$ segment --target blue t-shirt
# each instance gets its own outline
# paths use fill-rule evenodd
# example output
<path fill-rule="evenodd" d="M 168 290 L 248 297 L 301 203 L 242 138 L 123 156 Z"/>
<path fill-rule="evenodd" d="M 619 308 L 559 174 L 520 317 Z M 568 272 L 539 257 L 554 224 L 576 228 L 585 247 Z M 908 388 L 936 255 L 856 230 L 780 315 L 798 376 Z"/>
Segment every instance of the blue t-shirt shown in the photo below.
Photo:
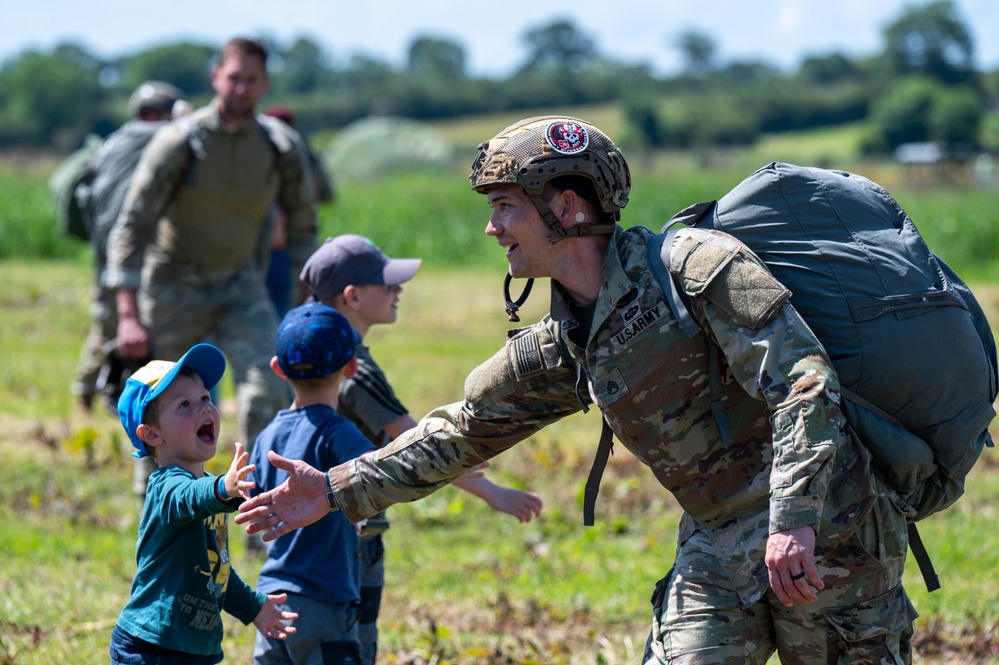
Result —
<path fill-rule="evenodd" d="M 235 511 L 238 503 L 228 504 L 217 499 L 215 492 L 217 477 L 206 475 L 200 479 L 181 467 L 159 467 L 150 474 L 136 548 L 137 571 L 132 583 L 130 598 L 116 624 L 130 635 L 162 647 L 193 654 L 210 656 L 220 653 L 223 634 L 221 611 L 225 610 L 247 625 L 257 616 L 266 599 L 239 578 L 230 562 L 226 513 Z"/>
<path fill-rule="evenodd" d="M 322 602 L 340 603 L 359 601 L 359 539 L 355 526 L 340 512 L 335 512 L 306 527 L 294 531 L 272 542 L 258 579 L 258 589 L 268 594 L 283 592 L 297 593 Z M 288 478 L 288 473 L 271 466 L 266 454 L 271 449 L 285 458 L 301 460 L 323 471 L 375 449 L 355 425 L 327 405 L 314 404 L 298 409 L 280 411 L 258 437 L 254 445 L 250 461 L 256 468 L 253 475 L 257 490 L 261 492 L 275 488 Z"/>

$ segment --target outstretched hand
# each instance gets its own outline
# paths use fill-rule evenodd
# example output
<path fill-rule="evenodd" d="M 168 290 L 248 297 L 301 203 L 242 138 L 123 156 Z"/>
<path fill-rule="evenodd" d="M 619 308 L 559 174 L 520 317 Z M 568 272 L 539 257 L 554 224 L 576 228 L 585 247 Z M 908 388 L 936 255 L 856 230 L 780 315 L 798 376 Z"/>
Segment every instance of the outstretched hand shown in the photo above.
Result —
<path fill-rule="evenodd" d="M 522 522 L 528 522 L 534 517 L 540 514 L 543 505 L 541 499 L 534 493 L 497 485 L 493 483 L 482 475 L 483 465 L 479 465 L 457 478 L 453 481 L 453 485 L 478 497 L 484 501 L 494 510 L 512 515 Z"/>
<path fill-rule="evenodd" d="M 235 524 L 246 524 L 245 529 L 248 534 L 263 532 L 262 539 L 268 543 L 294 530 L 314 523 L 330 512 L 326 496 L 329 486 L 325 472 L 316 469 L 304 461 L 287 459 L 270 450 L 268 458 L 273 467 L 289 472 L 289 478 L 278 487 L 247 500 L 239 508 L 239 513 L 234 518 Z"/>
<path fill-rule="evenodd" d="M 501 486 L 497 486 L 493 492 L 491 497 L 486 499 L 489 506 L 496 511 L 503 512 L 515 517 L 521 522 L 526 523 L 540 514 L 544 503 L 536 493 Z"/>
<path fill-rule="evenodd" d="M 236 441 L 233 459 L 224 479 L 226 493 L 232 497 L 240 496 L 245 499 L 249 497 L 249 492 L 255 485 L 254 481 L 248 480 L 249 474 L 255 470 L 255 465 L 247 464 L 250 455 L 245 450 L 242 443 Z"/>
<path fill-rule="evenodd" d="M 273 595 L 268 595 L 264 605 L 253 620 L 254 626 L 266 637 L 277 639 L 284 639 L 290 634 L 296 632 L 296 627 L 289 625 L 291 620 L 298 618 L 298 613 L 289 611 L 278 610 L 277 605 L 287 600 L 287 593 Z"/>

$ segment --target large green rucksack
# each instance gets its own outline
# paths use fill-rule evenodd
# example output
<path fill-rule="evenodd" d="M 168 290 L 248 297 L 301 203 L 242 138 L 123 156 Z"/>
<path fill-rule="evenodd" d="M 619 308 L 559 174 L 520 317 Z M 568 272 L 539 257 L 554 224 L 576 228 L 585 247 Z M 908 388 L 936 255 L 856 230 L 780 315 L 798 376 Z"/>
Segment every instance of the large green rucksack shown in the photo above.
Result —
<path fill-rule="evenodd" d="M 63 233 L 84 240 L 90 240 L 93 226 L 93 212 L 90 205 L 88 184 L 93 180 L 94 173 L 90 168 L 90 161 L 104 141 L 96 134 L 88 134 L 82 146 L 65 159 L 49 178 L 48 185 L 50 193 L 55 203 L 58 224 Z"/>
<path fill-rule="evenodd" d="M 716 202 L 697 204 L 677 214 L 649 244 L 649 265 L 658 278 L 682 327 L 692 336 L 703 333 L 688 311 L 675 281 L 666 276 L 672 237 L 680 224 L 722 230 L 746 244 L 792 293 L 790 301 L 828 351 L 841 383 L 845 418 L 863 443 L 871 450 L 876 469 L 912 507 L 911 523 L 948 507 L 963 494 L 965 478 L 986 445 L 993 446 L 988 427 L 995 415 L 993 405 L 997 392 L 996 346 L 985 315 L 966 284 L 928 248 L 910 218 L 882 187 L 856 174 L 774 162 L 757 171 Z M 910 543 L 930 588 L 938 586 L 914 529 L 910 529 Z"/>

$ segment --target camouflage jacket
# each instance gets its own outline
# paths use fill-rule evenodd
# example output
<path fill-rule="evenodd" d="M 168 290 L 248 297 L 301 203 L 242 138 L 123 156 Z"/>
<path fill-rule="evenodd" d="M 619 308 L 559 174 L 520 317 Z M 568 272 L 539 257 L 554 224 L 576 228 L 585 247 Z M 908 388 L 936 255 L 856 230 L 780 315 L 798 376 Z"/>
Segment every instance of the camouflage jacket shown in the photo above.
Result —
<path fill-rule="evenodd" d="M 719 558 L 745 603 L 755 602 L 769 586 L 764 558 L 768 533 L 810 524 L 816 530 L 818 545 L 843 538 L 869 510 L 874 493 L 867 454 L 848 437 L 840 410 L 837 379 L 825 351 L 787 301 L 789 294 L 749 251 L 731 237 L 717 232 L 691 229 L 677 234 L 670 268 L 680 275 L 699 321 L 720 347 L 724 364 L 722 394 L 733 441 L 723 445 L 710 410 L 706 343 L 703 333 L 689 339 L 680 329 L 646 260 L 648 229 L 615 230 L 606 256 L 603 283 L 586 345 L 575 344 L 569 332 L 579 324 L 569 311 L 566 292 L 553 280 L 551 314 L 532 327 L 511 332 L 505 348 L 472 372 L 465 384 L 465 401 L 437 409 L 385 449 L 330 470 L 330 479 L 341 508 L 354 521 L 397 503 L 427 495 L 471 467 L 498 454 L 552 422 L 593 403 L 601 410 L 619 441 L 648 466 L 661 484 L 672 492 L 685 511 L 680 538 L 700 527 L 709 533 Z"/>
<path fill-rule="evenodd" d="M 157 131 L 165 125 L 166 121 L 131 120 L 107 137 L 102 146 L 91 159 L 90 167 L 96 175 L 90 189 L 91 205 L 94 211 L 94 221 L 91 239 L 92 247 L 98 264 L 103 266 L 106 261 L 108 235 L 121 210 L 133 174 L 143 151 Z"/>
<path fill-rule="evenodd" d="M 213 103 L 169 124 L 154 136 L 139 162 L 122 211 L 112 230 L 108 252 L 108 284 L 113 287 L 138 289 L 147 248 L 156 253 L 158 261 L 185 264 L 222 273 L 235 271 L 257 261 L 262 242 L 270 242 L 265 224 L 270 206 L 276 200 L 286 213 L 288 246 L 293 268 L 300 269 L 316 246 L 316 217 L 313 190 L 303 169 L 304 160 L 296 143 L 266 129 L 254 118 L 234 130 L 223 124 Z"/>

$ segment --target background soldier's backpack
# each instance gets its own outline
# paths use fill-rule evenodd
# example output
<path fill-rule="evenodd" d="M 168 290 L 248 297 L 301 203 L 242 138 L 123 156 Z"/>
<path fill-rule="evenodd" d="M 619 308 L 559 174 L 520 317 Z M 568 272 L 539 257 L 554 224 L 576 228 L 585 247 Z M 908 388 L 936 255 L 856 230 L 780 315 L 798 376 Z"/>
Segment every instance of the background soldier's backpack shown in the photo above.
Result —
<path fill-rule="evenodd" d="M 90 168 L 90 160 L 102 144 L 104 140 L 94 134 L 88 134 L 84 141 L 84 145 L 64 160 L 48 180 L 49 191 L 55 202 L 57 219 L 60 228 L 64 234 L 86 240 L 90 240 L 93 224 L 93 214 L 89 202 L 89 184 L 95 175 Z"/>
<path fill-rule="evenodd" d="M 717 202 L 700 203 L 677 214 L 649 244 L 649 265 L 658 278 L 679 321 L 691 336 L 702 332 L 687 310 L 674 281 L 665 277 L 674 226 L 681 224 L 723 230 L 746 244 L 793 294 L 790 301 L 828 351 L 842 384 L 843 409 L 848 422 L 872 453 L 876 468 L 911 506 L 913 523 L 953 504 L 963 493 L 966 476 L 986 445 L 993 446 L 988 430 L 997 392 L 996 346 L 983 311 L 964 282 L 928 248 L 909 217 L 882 187 L 856 174 L 774 162 L 754 173 Z M 939 586 L 916 532 L 910 527 L 910 545 L 931 590 Z"/>

